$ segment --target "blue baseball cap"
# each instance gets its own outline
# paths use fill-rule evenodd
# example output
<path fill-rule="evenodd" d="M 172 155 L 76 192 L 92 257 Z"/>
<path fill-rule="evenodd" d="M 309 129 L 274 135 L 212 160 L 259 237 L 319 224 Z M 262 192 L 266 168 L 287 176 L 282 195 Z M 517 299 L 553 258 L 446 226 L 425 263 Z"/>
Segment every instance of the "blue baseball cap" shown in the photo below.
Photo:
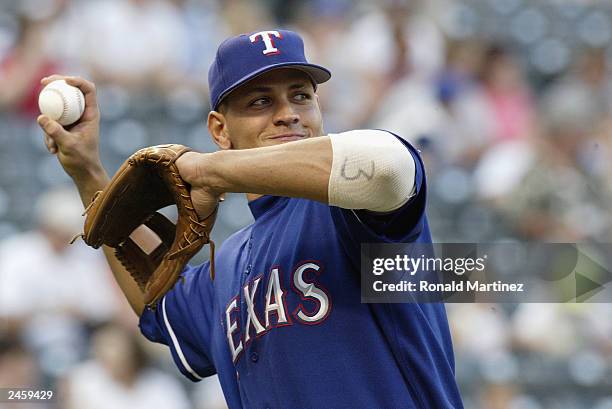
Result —
<path fill-rule="evenodd" d="M 303 40 L 297 33 L 285 30 L 268 30 L 244 34 L 229 38 L 220 44 L 208 74 L 211 104 L 213 110 L 217 109 L 221 101 L 233 90 L 257 76 L 274 69 L 286 67 L 299 69 L 309 75 L 315 86 L 330 79 L 331 75 L 329 70 L 321 66 L 309 63 L 305 57 Z"/>

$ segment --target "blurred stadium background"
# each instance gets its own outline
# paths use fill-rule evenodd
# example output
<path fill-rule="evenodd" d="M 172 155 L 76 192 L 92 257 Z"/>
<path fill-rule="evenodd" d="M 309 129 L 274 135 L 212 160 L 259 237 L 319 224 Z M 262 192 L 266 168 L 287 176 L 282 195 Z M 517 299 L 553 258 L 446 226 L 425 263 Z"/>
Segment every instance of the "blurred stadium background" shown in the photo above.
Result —
<path fill-rule="evenodd" d="M 399 133 L 420 147 L 427 164 L 430 190 L 429 217 L 436 242 L 481 242 L 506 239 L 564 242 L 590 241 L 608 243 L 612 242 L 612 82 L 612 2 L 573 0 L 435 0 L 431 1 L 265 0 L 116 0 L 18 0 L 0 2 L 0 356 L 0 386 L 53 387 L 62 396 L 54 404 L 0 404 L 0 408 L 166 408 L 223 409 L 224 403 L 214 379 L 195 385 L 180 379 L 165 350 L 139 338 L 136 322 L 99 255 L 79 243 L 67 248 L 66 239 L 80 231 L 81 220 L 73 215 L 82 207 L 55 157 L 46 153 L 41 132 L 35 122 L 40 78 L 54 72 L 80 75 L 96 81 L 102 117 L 101 153 L 111 175 L 131 152 L 148 145 L 176 141 L 207 152 L 215 149 L 204 125 L 208 109 L 206 73 L 217 45 L 227 35 L 280 26 L 296 30 L 305 35 L 310 59 L 332 69 L 332 81 L 319 88 L 327 132 L 363 127 L 385 128 Z M 456 347 L 457 373 L 467 409 L 612 409 L 612 305 L 604 304 L 447 305 Z M 229 196 L 213 233 L 218 241 L 252 220 L 242 195 Z"/>

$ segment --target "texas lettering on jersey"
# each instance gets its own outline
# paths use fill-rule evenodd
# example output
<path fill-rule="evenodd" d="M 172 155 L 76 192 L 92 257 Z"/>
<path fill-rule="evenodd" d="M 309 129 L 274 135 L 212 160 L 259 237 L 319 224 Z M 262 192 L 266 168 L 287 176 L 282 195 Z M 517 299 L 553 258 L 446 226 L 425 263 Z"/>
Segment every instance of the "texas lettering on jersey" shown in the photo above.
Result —
<path fill-rule="evenodd" d="M 306 261 L 298 265 L 291 274 L 291 288 L 300 297 L 301 301 L 290 314 L 286 303 L 287 290 L 282 287 L 280 277 L 280 267 L 274 265 L 268 274 L 267 281 L 263 282 L 264 276 L 260 275 L 245 283 L 241 293 L 232 298 L 225 308 L 226 337 L 232 354 L 232 359 L 235 364 L 240 357 L 243 350 L 253 339 L 252 331 L 255 337 L 260 337 L 273 328 L 294 325 L 294 322 L 305 325 L 316 325 L 322 323 L 329 315 L 332 309 L 332 302 L 328 291 L 316 282 L 315 278 L 324 271 L 319 261 Z M 245 302 L 247 316 L 245 327 L 241 328 L 239 324 L 239 318 L 241 314 L 239 301 L 242 296 Z M 264 306 L 260 306 L 255 302 L 260 291 L 265 291 Z M 315 304 L 314 308 L 307 309 L 302 303 L 307 300 Z M 264 311 L 260 315 L 255 311 Z"/>

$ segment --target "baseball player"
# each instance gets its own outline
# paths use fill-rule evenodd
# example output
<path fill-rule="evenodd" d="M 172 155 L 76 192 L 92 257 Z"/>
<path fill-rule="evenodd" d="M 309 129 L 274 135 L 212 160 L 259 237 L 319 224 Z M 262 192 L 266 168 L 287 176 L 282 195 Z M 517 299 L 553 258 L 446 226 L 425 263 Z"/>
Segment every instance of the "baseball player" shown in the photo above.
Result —
<path fill-rule="evenodd" d="M 208 263 L 186 268 L 181 279 L 154 309 L 144 308 L 141 292 L 108 248 L 104 250 L 116 278 L 140 319 L 141 332 L 150 340 L 168 345 L 178 369 L 193 382 L 217 373 L 229 408 L 368 408 L 463 408 L 454 376 L 454 356 L 443 304 L 361 304 L 360 299 L 360 244 L 364 242 L 432 242 L 425 213 L 426 188 L 424 167 L 417 151 L 403 139 L 383 130 L 358 130 L 325 135 L 316 88 L 331 77 L 329 70 L 306 61 L 302 39 L 293 31 L 267 30 L 229 38 L 220 45 L 209 72 L 211 111 L 208 116 L 208 130 L 220 150 L 213 153 L 186 153 L 176 162 L 183 179 L 192 185 L 191 197 L 202 219 L 213 212 L 223 192 L 246 192 L 255 222 L 230 236 L 216 252 L 216 279 L 211 281 Z M 39 117 L 50 153 L 56 153 L 66 172 L 73 178 L 85 203 L 109 182 L 98 156 L 98 111 L 93 83 L 79 78 L 54 76 L 43 80 L 43 84 L 60 77 L 84 91 L 87 108 L 80 123 L 67 131 L 46 116 Z M 145 228 L 139 228 L 132 236 L 144 248 L 155 245 L 155 237 Z"/>

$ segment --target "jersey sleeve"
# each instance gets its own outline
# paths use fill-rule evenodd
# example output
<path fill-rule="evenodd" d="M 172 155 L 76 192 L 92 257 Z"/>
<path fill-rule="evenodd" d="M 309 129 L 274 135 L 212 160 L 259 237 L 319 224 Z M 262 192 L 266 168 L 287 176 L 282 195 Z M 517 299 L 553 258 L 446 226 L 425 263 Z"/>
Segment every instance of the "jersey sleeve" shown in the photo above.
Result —
<path fill-rule="evenodd" d="M 423 162 L 417 150 L 405 140 L 395 135 L 400 140 L 414 160 L 415 164 L 415 191 L 413 196 L 403 205 L 399 209 L 386 213 L 377 213 L 365 210 L 355 210 L 336 207 L 330 207 L 336 227 L 341 234 L 354 243 L 391 242 L 411 242 L 416 240 L 424 229 L 427 222 L 425 217 L 426 197 L 426 182 Z"/>
<path fill-rule="evenodd" d="M 178 282 L 158 303 L 155 309 L 147 307 L 141 315 L 139 325 L 142 334 L 150 341 L 167 345 L 170 349 L 172 357 L 180 372 L 192 381 L 196 382 L 216 373 L 210 354 L 211 337 L 210 324 L 212 320 L 213 299 L 212 288 L 212 283 L 209 277 L 209 262 L 197 267 L 187 266 Z"/>

